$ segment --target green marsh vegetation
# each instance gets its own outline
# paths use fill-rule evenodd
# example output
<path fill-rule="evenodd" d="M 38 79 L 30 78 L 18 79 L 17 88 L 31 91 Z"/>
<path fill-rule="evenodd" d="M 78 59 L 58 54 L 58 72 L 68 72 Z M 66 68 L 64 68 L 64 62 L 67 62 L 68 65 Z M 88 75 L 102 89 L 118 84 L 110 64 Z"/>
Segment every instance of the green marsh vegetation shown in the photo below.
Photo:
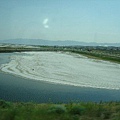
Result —
<path fill-rule="evenodd" d="M 62 103 L 60 104 L 46 103 L 40 103 L 42 104 L 31 102 L 26 103 L 20 102 L 9 102 L 2 100 L 0 100 L 0 120 L 108 120 L 120 120 L 120 102 L 101 102 L 97 103 L 93 102 L 76 102 L 78 103 L 71 102 L 66 104 Z"/>

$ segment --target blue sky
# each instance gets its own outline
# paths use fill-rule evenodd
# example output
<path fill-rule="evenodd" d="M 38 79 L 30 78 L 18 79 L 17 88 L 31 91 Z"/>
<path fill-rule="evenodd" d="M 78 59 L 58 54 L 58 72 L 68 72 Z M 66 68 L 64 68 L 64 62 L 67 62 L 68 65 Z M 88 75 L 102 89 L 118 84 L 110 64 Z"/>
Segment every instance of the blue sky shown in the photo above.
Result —
<path fill-rule="evenodd" d="M 0 40 L 8 39 L 25 38 L 30 38 L 53 40 L 71 40 L 75 41 L 92 42 L 120 42 L 120 0 L 0 0 Z"/>

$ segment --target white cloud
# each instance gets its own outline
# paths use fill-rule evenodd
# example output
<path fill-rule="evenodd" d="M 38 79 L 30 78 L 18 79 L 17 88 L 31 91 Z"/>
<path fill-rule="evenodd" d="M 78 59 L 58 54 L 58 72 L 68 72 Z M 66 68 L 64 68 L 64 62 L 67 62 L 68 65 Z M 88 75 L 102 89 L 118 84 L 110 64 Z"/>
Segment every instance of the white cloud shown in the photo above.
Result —
<path fill-rule="evenodd" d="M 43 20 L 44 29 L 45 28 L 49 28 L 48 21 L 50 20 L 47 18 Z"/>

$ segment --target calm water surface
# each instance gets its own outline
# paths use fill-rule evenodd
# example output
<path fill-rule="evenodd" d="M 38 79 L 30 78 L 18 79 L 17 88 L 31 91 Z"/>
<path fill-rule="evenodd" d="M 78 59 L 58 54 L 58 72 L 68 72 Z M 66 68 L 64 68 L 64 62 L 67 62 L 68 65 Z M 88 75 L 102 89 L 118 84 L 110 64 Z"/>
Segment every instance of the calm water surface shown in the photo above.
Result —
<path fill-rule="evenodd" d="M 10 74 L 0 71 L 0 99 L 3 99 L 11 101 L 27 101 L 44 102 L 50 102 L 48 101 L 57 102 L 62 102 L 79 101 L 95 101 L 97 102 L 101 100 L 106 101 L 111 101 L 111 100 L 115 101 L 119 101 L 120 99 L 120 90 L 115 90 L 101 89 L 85 87 L 74 86 L 57 84 L 50 83 L 42 81 L 32 80 L 34 79 L 28 79 L 20 77 Z M 9 59 L 12 54 L 13 56 L 14 53 L 10 54 L 12 53 L 7 54 L 2 53 L 1 55 L 0 53 L 0 64 L 7 63 L 10 61 Z"/>

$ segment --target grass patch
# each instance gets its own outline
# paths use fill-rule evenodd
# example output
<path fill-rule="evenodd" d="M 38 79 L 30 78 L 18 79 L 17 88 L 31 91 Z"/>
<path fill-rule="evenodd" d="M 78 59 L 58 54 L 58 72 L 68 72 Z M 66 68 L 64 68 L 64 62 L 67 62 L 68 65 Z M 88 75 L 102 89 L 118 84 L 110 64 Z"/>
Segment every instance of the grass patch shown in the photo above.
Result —
<path fill-rule="evenodd" d="M 105 102 L 100 103 L 88 102 L 71 103 L 65 104 L 54 104 L 50 103 L 42 104 L 30 103 L 26 103 L 16 102 L 18 103 L 7 102 L 3 100 L 0 100 L 0 120 L 107 120 L 105 119 L 113 120 L 120 120 L 120 102 L 109 102 L 103 103 Z"/>
<path fill-rule="evenodd" d="M 114 56 L 111 56 L 107 54 L 101 54 L 100 52 L 96 52 L 96 53 L 84 51 L 72 50 L 71 52 L 79 54 L 81 54 L 90 58 L 99 59 L 103 60 L 108 61 L 119 63 L 120 63 L 120 57 L 116 56 L 118 55 Z M 103 50 L 102 53 L 104 53 Z"/>

